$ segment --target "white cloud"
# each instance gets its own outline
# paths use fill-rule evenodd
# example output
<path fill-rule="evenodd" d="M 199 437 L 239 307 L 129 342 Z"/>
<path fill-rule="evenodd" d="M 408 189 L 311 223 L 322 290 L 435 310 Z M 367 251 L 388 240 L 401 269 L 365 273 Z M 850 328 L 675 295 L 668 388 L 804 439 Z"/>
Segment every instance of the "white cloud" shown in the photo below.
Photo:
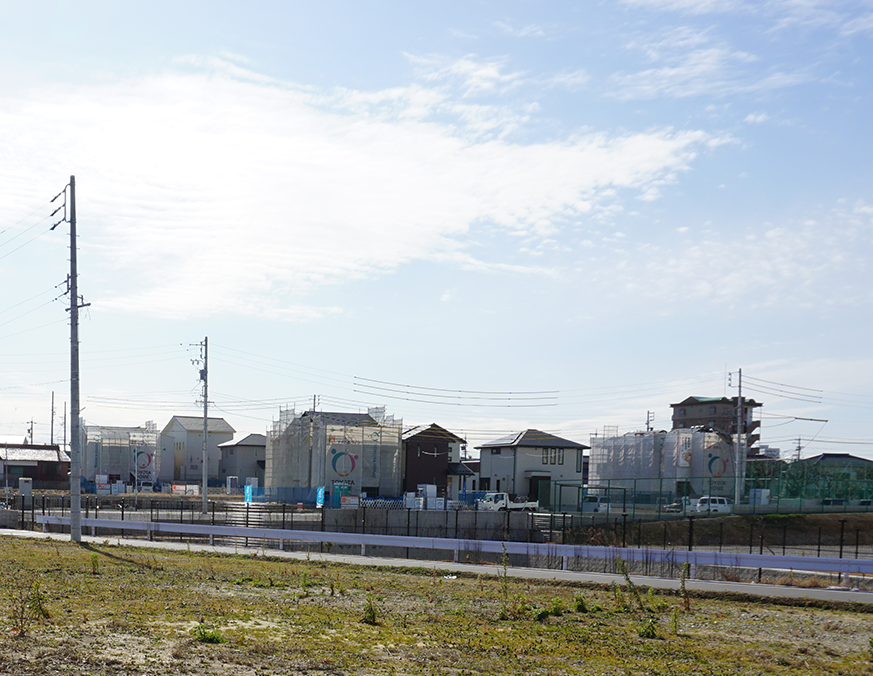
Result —
<path fill-rule="evenodd" d="M 418 56 L 407 54 L 407 58 L 417 66 L 418 74 L 427 81 L 444 81 L 457 84 L 466 96 L 505 92 L 521 84 L 524 80 L 524 73 L 520 71 L 505 72 L 505 61 L 500 59 L 482 60 L 475 53 L 455 60 L 436 55 Z"/>
<path fill-rule="evenodd" d="M 837 0 L 762 0 L 755 2 L 744 0 L 623 0 L 623 4 L 631 7 L 693 15 L 733 13 L 770 19 L 775 30 L 783 30 L 797 27 L 830 29 L 844 36 L 873 31 L 873 15 L 868 2 L 841 2 Z"/>
<path fill-rule="evenodd" d="M 762 224 L 744 237 L 730 227 L 723 233 L 710 231 L 683 244 L 662 245 L 656 241 L 645 241 L 635 249 L 604 260 L 601 265 L 611 270 L 610 285 L 635 288 L 644 302 L 657 302 L 664 308 L 677 302 L 719 304 L 727 307 L 740 302 L 746 313 L 765 307 L 784 309 L 820 308 L 824 304 L 851 306 L 869 306 L 873 298 L 869 290 L 866 269 L 873 250 L 870 228 L 858 228 L 853 220 L 855 211 L 836 209 L 822 219 L 806 219 L 801 223 L 780 225 Z M 763 238 L 752 236 L 764 229 Z M 600 293 L 607 295 L 610 289 L 603 288 Z M 683 226 L 678 232 L 688 232 Z"/>
<path fill-rule="evenodd" d="M 303 319 L 341 312 L 341 308 L 307 306 L 306 295 L 323 285 L 380 275 L 409 260 L 430 258 L 484 271 L 552 273 L 478 260 L 463 250 L 464 238 L 482 223 L 505 233 L 526 232 L 545 239 L 579 216 L 615 207 L 621 191 L 643 194 L 676 178 L 712 138 L 703 132 L 662 129 L 645 133 L 589 134 L 525 145 L 498 139 L 481 140 L 456 123 L 433 121 L 426 113 L 445 96 L 417 86 L 376 92 L 339 91 L 321 92 L 238 71 L 230 66 L 31 91 L 27 97 L 0 100 L 0 178 L 7 189 L 0 196 L 4 212 L 55 194 L 67 172 L 78 175 L 80 232 L 93 311 L 118 310 L 147 316 L 192 317 L 217 313 Z"/>
<path fill-rule="evenodd" d="M 555 75 L 548 79 L 548 84 L 553 87 L 563 88 L 572 91 L 576 91 L 584 87 L 588 82 L 590 78 L 586 71 L 580 69 L 570 72 L 563 72 Z"/>
<path fill-rule="evenodd" d="M 746 3 L 735 0 L 623 0 L 624 4 L 634 7 L 638 7 L 655 10 L 684 12 L 694 14 L 703 14 L 733 11 L 748 6 Z"/>
<path fill-rule="evenodd" d="M 497 21 L 493 24 L 506 34 L 516 37 L 524 38 L 525 37 L 545 37 L 545 32 L 543 28 L 535 24 L 530 24 L 518 29 L 504 22 Z"/>
<path fill-rule="evenodd" d="M 628 48 L 643 51 L 649 61 L 658 65 L 638 72 L 626 74 L 621 73 L 613 75 L 611 95 L 621 100 L 650 99 L 662 96 L 677 98 L 704 95 L 722 97 L 734 94 L 766 91 L 793 86 L 809 80 L 809 76 L 800 72 L 788 73 L 774 70 L 762 76 L 760 67 L 755 66 L 758 58 L 746 52 L 731 49 L 725 44 L 711 42 L 707 32 L 684 27 L 672 30 L 657 40 L 636 41 L 629 44 Z"/>
<path fill-rule="evenodd" d="M 764 122 L 768 120 L 769 116 L 764 111 L 759 113 L 749 113 L 743 121 L 750 124 L 759 124 Z"/>

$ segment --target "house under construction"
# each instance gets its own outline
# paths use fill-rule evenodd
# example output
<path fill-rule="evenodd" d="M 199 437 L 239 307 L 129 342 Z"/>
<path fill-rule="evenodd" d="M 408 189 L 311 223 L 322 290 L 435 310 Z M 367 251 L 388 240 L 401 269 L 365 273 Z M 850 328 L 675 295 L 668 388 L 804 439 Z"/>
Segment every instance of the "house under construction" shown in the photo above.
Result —
<path fill-rule="evenodd" d="M 592 437 L 589 470 L 589 487 L 603 486 L 656 496 L 670 496 L 674 495 L 696 497 L 707 495 L 734 497 L 737 476 L 741 486 L 745 472 L 745 456 L 739 458 L 739 467 L 735 466 L 736 455 L 731 438 L 723 434 L 701 428 L 651 432 L 641 432 L 609 437 Z"/>
<path fill-rule="evenodd" d="M 265 489 L 275 499 L 282 501 L 312 501 L 317 488 L 324 487 L 326 499 L 338 495 L 400 497 L 403 473 L 401 447 L 402 420 L 386 415 L 384 407 L 369 408 L 368 413 L 353 413 L 309 411 L 297 416 L 293 410 L 280 410 L 279 421 L 274 421 L 272 431 L 267 435 L 265 478 Z"/>
<path fill-rule="evenodd" d="M 130 483 L 154 482 L 157 476 L 158 459 L 157 454 L 157 428 L 151 420 L 140 427 L 111 427 L 92 425 L 84 425 L 86 441 L 82 467 L 82 476 L 89 481 L 94 481 L 98 475 L 107 475 L 110 482 L 122 481 Z"/>

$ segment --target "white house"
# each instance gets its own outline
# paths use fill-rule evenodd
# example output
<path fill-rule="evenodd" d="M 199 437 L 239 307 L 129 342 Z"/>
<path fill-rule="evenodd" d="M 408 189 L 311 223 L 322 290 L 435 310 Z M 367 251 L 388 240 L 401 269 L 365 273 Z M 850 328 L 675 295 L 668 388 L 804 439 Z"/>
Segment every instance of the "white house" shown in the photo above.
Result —
<path fill-rule="evenodd" d="M 556 482 L 583 483 L 585 464 L 584 451 L 588 446 L 534 429 L 524 431 L 483 444 L 476 448 L 480 451 L 479 486 L 480 490 L 500 491 L 525 496 L 530 500 L 538 500 L 544 505 L 549 503 L 552 483 Z"/>
<path fill-rule="evenodd" d="M 257 479 L 257 486 L 264 487 L 266 435 L 262 434 L 249 434 L 237 440 L 230 441 L 219 444 L 221 455 L 219 466 L 219 471 L 222 481 L 226 481 L 227 476 L 237 476 L 239 486 L 245 485 L 248 479 Z"/>
<path fill-rule="evenodd" d="M 161 455 L 158 479 L 163 483 L 182 482 L 199 482 L 202 478 L 203 418 L 194 416 L 173 416 L 161 432 Z M 219 463 L 221 456 L 220 444 L 232 440 L 235 430 L 222 418 L 207 418 L 207 442 L 208 476 L 209 480 L 220 480 Z"/>

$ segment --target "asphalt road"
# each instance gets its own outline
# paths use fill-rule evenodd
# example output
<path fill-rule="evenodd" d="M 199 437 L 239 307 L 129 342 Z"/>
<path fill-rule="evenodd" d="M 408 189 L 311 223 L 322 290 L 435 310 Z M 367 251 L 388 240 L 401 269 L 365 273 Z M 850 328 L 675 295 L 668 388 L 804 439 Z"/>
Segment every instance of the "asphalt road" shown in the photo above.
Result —
<path fill-rule="evenodd" d="M 688 580 L 686 586 L 689 590 L 752 595 L 764 598 L 789 598 L 839 602 L 873 604 L 873 593 L 842 588 L 807 588 L 749 583 L 718 581 Z M 364 566 L 411 567 L 433 569 L 446 574 L 457 572 L 496 576 L 503 573 L 502 567 L 491 564 L 475 564 L 374 557 L 293 551 L 270 550 L 267 555 L 273 558 L 284 558 L 296 560 L 326 561 Z M 163 550 L 207 552 L 226 554 L 251 554 L 262 550 L 235 546 L 210 546 L 184 542 L 152 541 L 111 537 L 95 537 L 83 535 L 82 542 L 97 545 L 105 544 Z M 559 570 L 509 567 L 506 572 L 508 576 L 527 579 L 593 583 L 624 583 L 622 575 Z M 630 576 L 634 583 L 640 586 L 676 590 L 681 586 L 678 579 L 637 576 Z M 17 537 L 69 541 L 69 535 L 5 529 L 0 534 Z"/>

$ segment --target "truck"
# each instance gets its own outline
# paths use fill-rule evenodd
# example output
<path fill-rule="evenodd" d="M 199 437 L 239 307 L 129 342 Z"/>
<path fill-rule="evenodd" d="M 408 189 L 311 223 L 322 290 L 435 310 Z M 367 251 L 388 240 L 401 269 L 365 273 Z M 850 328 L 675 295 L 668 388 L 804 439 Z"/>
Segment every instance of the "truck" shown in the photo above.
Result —
<path fill-rule="evenodd" d="M 538 501 L 527 501 L 523 499 L 517 500 L 511 500 L 509 494 L 502 492 L 488 492 L 481 500 L 477 501 L 477 509 L 481 511 L 536 511 L 539 506 Z"/>

